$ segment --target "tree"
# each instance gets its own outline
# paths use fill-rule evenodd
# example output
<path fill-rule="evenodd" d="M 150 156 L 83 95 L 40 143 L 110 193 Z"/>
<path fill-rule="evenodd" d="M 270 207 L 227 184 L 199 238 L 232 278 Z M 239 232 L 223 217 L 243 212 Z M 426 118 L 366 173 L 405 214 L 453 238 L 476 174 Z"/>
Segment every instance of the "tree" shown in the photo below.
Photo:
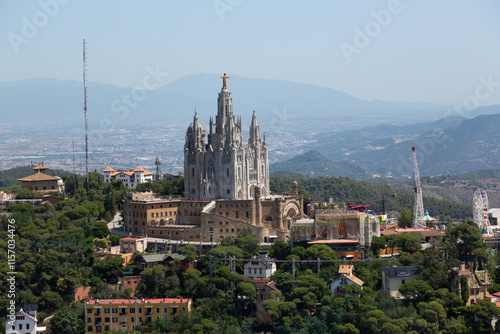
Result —
<path fill-rule="evenodd" d="M 257 254 L 258 247 L 260 242 L 258 238 L 257 239 L 250 228 L 243 228 L 245 229 L 241 229 L 238 235 L 236 242 L 236 246 L 240 247 L 245 253 L 244 255 L 250 257 Z"/>
<path fill-rule="evenodd" d="M 187 245 L 179 248 L 178 253 L 181 254 L 185 255 L 187 260 L 192 261 L 194 261 L 197 257 L 197 251 L 196 246 L 192 245 Z"/>
<path fill-rule="evenodd" d="M 462 275 L 460 279 L 461 291 L 461 296 L 464 303 L 465 306 L 469 301 L 469 287 L 468 280 L 466 275 Z"/>
<path fill-rule="evenodd" d="M 426 281 L 415 279 L 416 280 L 411 280 L 401 285 L 399 292 L 406 298 L 411 299 L 418 302 L 424 300 L 426 293 L 433 290 L 431 286 Z"/>
<path fill-rule="evenodd" d="M 53 308 L 58 309 L 62 308 L 65 304 L 64 300 L 58 292 L 48 291 L 44 291 L 41 295 L 39 302 L 39 304 L 42 310 L 50 309 Z"/>
<path fill-rule="evenodd" d="M 95 223 L 92 228 L 92 236 L 93 236 L 100 239 L 105 238 L 109 235 L 110 232 L 106 222 L 104 221 L 99 221 Z"/>
<path fill-rule="evenodd" d="M 475 250 L 479 249 L 486 248 L 486 245 L 484 241 L 481 236 L 481 232 L 477 225 L 473 221 L 469 220 L 467 222 L 461 223 L 454 227 L 448 227 L 446 230 L 446 235 L 451 239 L 450 244 L 454 246 L 458 252 L 458 256 L 461 261 L 472 261 L 474 257 Z"/>
<path fill-rule="evenodd" d="M 76 334 L 81 333 L 81 329 L 79 327 L 79 322 L 81 321 L 78 317 L 77 313 L 72 308 L 68 308 L 64 307 L 57 310 L 54 315 L 50 321 L 52 328 L 52 332 L 55 334 Z"/>
<path fill-rule="evenodd" d="M 373 252 L 378 255 L 380 250 L 385 248 L 387 243 L 387 241 L 385 237 L 384 236 L 380 236 L 380 237 L 375 236 L 372 240 L 371 247 Z"/>
<path fill-rule="evenodd" d="M 289 254 L 290 256 L 290 247 L 286 242 L 281 239 L 277 239 L 272 245 L 269 254 L 270 257 L 273 258 L 280 260 L 284 260 Z"/>
<path fill-rule="evenodd" d="M 93 243 L 94 247 L 98 248 L 99 249 L 107 249 L 109 246 L 108 240 L 105 238 L 100 239 L 98 238 L 94 238 Z"/>
<path fill-rule="evenodd" d="M 347 324 L 341 325 L 338 328 L 338 333 L 345 334 L 358 334 L 360 333 L 359 329 L 356 328 L 356 326 L 350 323 L 345 323 Z"/>
<path fill-rule="evenodd" d="M 413 215 L 410 209 L 404 207 L 398 219 L 398 226 L 401 227 L 405 228 L 408 227 L 412 227 L 413 221 Z"/>

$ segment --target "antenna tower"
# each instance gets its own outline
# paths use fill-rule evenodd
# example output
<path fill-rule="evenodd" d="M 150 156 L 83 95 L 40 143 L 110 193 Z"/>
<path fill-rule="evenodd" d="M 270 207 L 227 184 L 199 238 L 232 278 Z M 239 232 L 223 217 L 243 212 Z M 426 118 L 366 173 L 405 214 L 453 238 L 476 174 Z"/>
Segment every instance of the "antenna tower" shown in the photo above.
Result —
<path fill-rule="evenodd" d="M 162 178 L 161 165 L 161 161 L 157 155 L 155 162 L 156 169 L 155 180 L 161 180 Z"/>
<path fill-rule="evenodd" d="M 414 178 L 415 182 L 414 188 L 415 196 L 414 204 L 413 221 L 413 227 L 426 227 L 426 223 L 421 220 L 424 216 L 423 200 L 422 193 L 422 187 L 421 187 L 419 171 L 418 167 L 416 154 L 415 147 L 412 147 L 413 157 Z"/>
<path fill-rule="evenodd" d="M 74 180 L 75 184 L 74 185 L 75 192 L 76 194 L 77 185 L 76 168 L 75 151 L 75 145 L 74 140 L 72 140 L 73 156 L 73 164 L 74 176 Z"/>
<path fill-rule="evenodd" d="M 83 75 L 84 97 L 84 107 L 85 129 L 85 142 L 86 160 L 85 165 L 86 163 L 86 180 L 87 186 L 89 185 L 89 181 L 88 160 L 88 129 L 87 108 L 87 87 L 86 82 L 87 78 L 86 71 L 86 43 L 84 38 L 83 40 Z"/>

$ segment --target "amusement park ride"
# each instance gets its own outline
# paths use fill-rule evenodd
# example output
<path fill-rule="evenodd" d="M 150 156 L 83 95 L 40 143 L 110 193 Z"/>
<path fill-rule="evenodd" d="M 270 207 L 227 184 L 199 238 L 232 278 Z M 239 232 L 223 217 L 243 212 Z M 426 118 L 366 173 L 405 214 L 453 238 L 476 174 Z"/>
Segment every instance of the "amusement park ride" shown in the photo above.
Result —
<path fill-rule="evenodd" d="M 488 215 L 489 207 L 488 199 L 486 191 L 483 189 L 478 189 L 474 192 L 473 203 L 473 219 L 476 224 L 481 230 L 483 234 L 492 235 L 493 233 L 491 225 L 489 221 Z"/>

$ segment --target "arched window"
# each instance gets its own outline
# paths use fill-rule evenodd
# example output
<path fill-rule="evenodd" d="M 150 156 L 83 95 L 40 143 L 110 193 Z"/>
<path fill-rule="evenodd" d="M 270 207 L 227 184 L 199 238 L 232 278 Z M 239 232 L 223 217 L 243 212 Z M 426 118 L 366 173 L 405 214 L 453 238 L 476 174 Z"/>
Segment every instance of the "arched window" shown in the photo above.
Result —
<path fill-rule="evenodd" d="M 232 193 L 230 191 L 230 189 L 227 189 L 226 193 L 228 194 Z"/>
<path fill-rule="evenodd" d="M 192 187 L 191 193 L 194 194 L 196 193 L 196 190 L 193 188 Z"/>
<path fill-rule="evenodd" d="M 193 166 L 192 171 L 192 177 L 194 177 L 195 170 Z"/>

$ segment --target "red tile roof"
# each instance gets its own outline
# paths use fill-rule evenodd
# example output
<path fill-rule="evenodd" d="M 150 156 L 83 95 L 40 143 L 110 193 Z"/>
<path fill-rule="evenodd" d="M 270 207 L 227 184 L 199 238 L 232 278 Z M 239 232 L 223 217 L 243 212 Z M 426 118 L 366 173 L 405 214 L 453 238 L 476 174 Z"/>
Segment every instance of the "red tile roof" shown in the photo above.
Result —
<path fill-rule="evenodd" d="M 44 173 L 36 173 L 26 177 L 18 179 L 18 181 L 26 181 L 30 182 L 37 181 L 57 181 L 60 179 L 57 177 L 51 176 Z"/>
<path fill-rule="evenodd" d="M 103 171 L 104 172 L 112 172 L 115 170 L 111 168 L 112 167 L 107 166 Z"/>
<path fill-rule="evenodd" d="M 134 299 L 102 299 L 101 300 L 93 299 L 89 300 L 86 304 L 106 304 L 110 303 L 115 304 L 128 304 L 143 303 L 141 304 L 150 303 L 161 303 L 159 302 L 168 303 L 180 303 L 180 304 L 189 302 L 192 299 L 188 298 L 160 298 L 138 299 Z"/>

